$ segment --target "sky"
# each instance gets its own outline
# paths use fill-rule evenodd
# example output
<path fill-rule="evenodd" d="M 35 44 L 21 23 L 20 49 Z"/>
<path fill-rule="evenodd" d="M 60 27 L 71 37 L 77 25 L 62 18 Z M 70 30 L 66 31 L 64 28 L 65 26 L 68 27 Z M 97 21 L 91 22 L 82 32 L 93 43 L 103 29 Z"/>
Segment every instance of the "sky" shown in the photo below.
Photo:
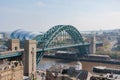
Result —
<path fill-rule="evenodd" d="M 80 31 L 99 30 L 116 29 L 120 28 L 120 0 L 0 0 L 0 31 L 13 31 L 17 29 L 21 29 L 33 31 L 43 31 L 43 32 L 48 30 L 54 26 L 57 25 L 72 25 L 78 29 Z"/>

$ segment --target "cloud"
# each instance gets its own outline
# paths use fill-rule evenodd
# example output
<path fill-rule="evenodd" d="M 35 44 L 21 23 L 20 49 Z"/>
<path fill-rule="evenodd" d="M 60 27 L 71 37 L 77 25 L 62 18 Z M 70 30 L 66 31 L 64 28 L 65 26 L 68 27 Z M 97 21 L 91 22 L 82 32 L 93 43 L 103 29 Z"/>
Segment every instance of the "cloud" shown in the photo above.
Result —
<path fill-rule="evenodd" d="M 37 4 L 37 6 L 44 7 L 45 5 L 45 3 L 41 1 L 38 1 Z"/>

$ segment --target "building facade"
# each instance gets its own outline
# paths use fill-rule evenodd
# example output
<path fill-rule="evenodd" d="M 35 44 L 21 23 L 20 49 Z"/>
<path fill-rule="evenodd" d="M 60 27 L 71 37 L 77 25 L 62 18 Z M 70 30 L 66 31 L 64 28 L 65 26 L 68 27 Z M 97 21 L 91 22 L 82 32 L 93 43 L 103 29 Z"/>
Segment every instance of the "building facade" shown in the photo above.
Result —
<path fill-rule="evenodd" d="M 23 80 L 23 66 L 21 62 L 15 61 L 11 61 L 13 62 L 8 62 L 10 63 L 0 65 L 0 80 Z"/>

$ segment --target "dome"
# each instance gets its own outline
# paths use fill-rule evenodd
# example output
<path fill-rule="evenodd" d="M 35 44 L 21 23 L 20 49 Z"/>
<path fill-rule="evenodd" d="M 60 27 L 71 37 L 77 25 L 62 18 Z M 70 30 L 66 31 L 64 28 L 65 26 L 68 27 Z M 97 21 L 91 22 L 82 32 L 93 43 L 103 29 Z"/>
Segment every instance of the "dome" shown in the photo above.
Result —
<path fill-rule="evenodd" d="M 10 36 L 11 39 L 20 39 L 20 41 L 27 40 L 31 40 L 35 38 L 36 36 L 43 35 L 43 33 L 39 32 L 33 32 L 27 31 L 20 29 L 13 31 Z"/>

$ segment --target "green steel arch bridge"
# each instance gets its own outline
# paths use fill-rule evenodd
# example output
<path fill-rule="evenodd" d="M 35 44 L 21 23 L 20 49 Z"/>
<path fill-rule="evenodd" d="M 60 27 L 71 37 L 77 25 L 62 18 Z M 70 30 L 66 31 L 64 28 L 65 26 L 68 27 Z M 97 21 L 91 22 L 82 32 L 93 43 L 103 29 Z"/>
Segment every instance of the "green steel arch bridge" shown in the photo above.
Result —
<path fill-rule="evenodd" d="M 37 65 L 43 56 L 45 52 L 46 51 L 51 50 L 55 50 L 67 48 L 75 48 L 80 52 L 78 53 L 77 54 L 79 58 L 82 55 L 87 54 L 88 50 L 87 52 L 87 49 L 90 45 L 90 43 L 85 43 L 83 40 L 82 36 L 78 30 L 73 26 L 69 25 L 58 25 L 53 27 L 43 34 L 39 33 L 35 34 L 29 32 L 25 32 L 21 30 L 17 30 L 15 31 L 11 34 L 11 38 L 16 39 L 16 38 L 21 40 L 21 42 L 24 40 L 29 39 L 36 40 L 37 42 L 37 61 L 36 59 Z M 17 56 L 23 55 L 19 52 L 18 51 L 16 55 L 13 54 L 5 55 L 0 56 L 0 58 L 8 57 Z M 99 42 L 96 44 L 99 45 L 103 43 Z"/>
<path fill-rule="evenodd" d="M 82 37 L 79 31 L 74 27 L 70 25 L 59 25 L 55 26 L 48 30 L 45 34 L 41 36 L 37 36 L 34 38 L 37 42 L 38 46 L 37 44 L 38 48 L 39 48 L 41 49 L 37 50 L 37 63 L 39 62 L 41 58 L 40 57 L 44 55 L 44 51 L 49 50 L 58 49 L 71 47 L 75 47 L 79 46 L 81 47 L 78 47 L 80 54 L 78 54 L 78 56 L 82 55 L 86 53 L 84 42 Z"/>

